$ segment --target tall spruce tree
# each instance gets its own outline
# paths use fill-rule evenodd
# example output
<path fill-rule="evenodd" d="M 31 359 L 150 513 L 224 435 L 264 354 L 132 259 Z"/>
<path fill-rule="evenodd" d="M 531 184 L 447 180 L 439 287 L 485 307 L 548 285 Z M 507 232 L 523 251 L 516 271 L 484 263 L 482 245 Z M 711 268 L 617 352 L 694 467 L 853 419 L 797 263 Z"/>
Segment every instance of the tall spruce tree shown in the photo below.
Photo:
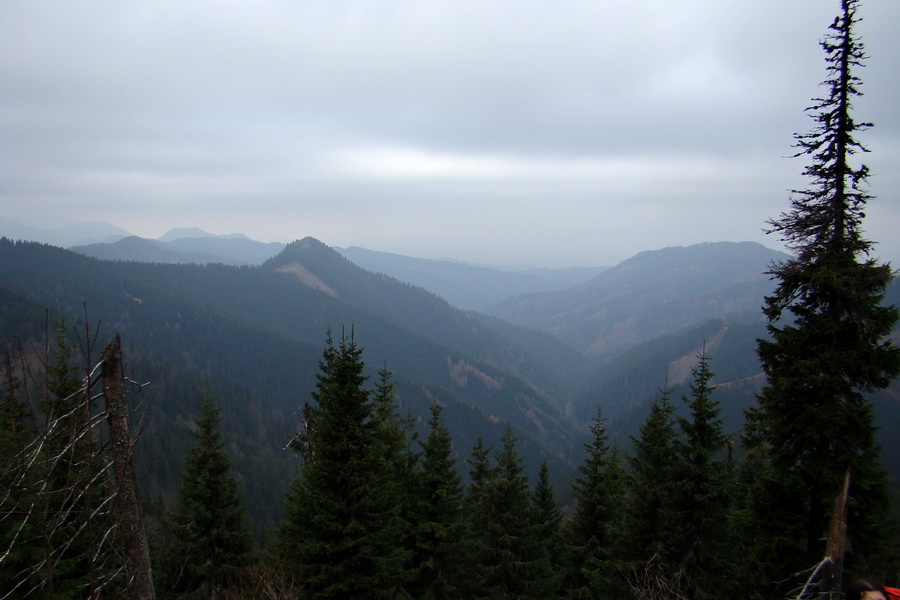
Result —
<path fill-rule="evenodd" d="M 487 486 L 481 507 L 480 529 L 473 532 L 480 540 L 475 571 L 476 598 L 524 598 L 533 596 L 536 580 L 536 567 L 540 557 L 537 535 L 538 531 L 532 516 L 531 493 L 511 427 L 507 427 L 501 439 L 502 448 L 498 453 L 493 478 Z"/>
<path fill-rule="evenodd" d="M 313 396 L 317 404 L 311 430 L 304 434 L 308 444 L 300 476 L 294 484 L 286 502 L 284 521 L 277 533 L 276 553 L 286 566 L 292 567 L 311 598 L 395 598 L 399 593 L 404 565 L 404 538 L 394 530 L 400 510 L 390 477 L 384 477 L 383 422 L 376 418 L 370 390 L 366 390 L 362 351 L 353 338 L 344 338 L 335 346 L 329 334 Z"/>
<path fill-rule="evenodd" d="M 622 543 L 624 524 L 624 508 L 626 500 L 626 472 L 623 465 L 624 455 L 617 442 L 610 447 L 604 478 L 608 496 L 608 512 L 604 525 L 607 543 L 600 553 L 591 557 L 586 566 L 590 588 L 601 598 L 613 597 L 623 594 L 627 586 L 622 569 Z"/>
<path fill-rule="evenodd" d="M 610 448 L 604 419 L 600 407 L 590 428 L 592 438 L 585 445 L 587 456 L 573 482 L 573 492 L 576 505 L 567 529 L 568 545 L 566 552 L 564 588 L 571 598 L 595 598 L 604 597 L 615 589 L 619 577 L 615 561 L 617 556 L 624 495 L 624 475 L 618 451 Z"/>
<path fill-rule="evenodd" d="M 461 597 L 479 598 L 483 588 L 480 576 L 481 563 L 490 551 L 485 533 L 493 518 L 491 498 L 491 489 L 497 478 L 498 471 L 492 460 L 493 449 L 485 445 L 483 437 L 479 434 L 467 460 L 469 481 L 466 491 L 464 504 L 465 508 L 462 575 L 461 584 Z"/>
<path fill-rule="evenodd" d="M 231 471 L 231 461 L 226 452 L 225 443 L 220 433 L 221 411 L 215 399 L 207 392 L 200 398 L 200 409 L 194 418 L 194 430 L 190 431 L 195 443 L 185 457 L 180 478 L 178 503 L 166 523 L 167 543 L 159 570 L 161 593 L 182 598 L 210 598 L 217 587 L 225 586 L 250 559 L 251 539 L 238 489 L 239 483 Z"/>
<path fill-rule="evenodd" d="M 376 458 L 380 464 L 378 471 L 382 479 L 382 493 L 395 505 L 392 518 L 387 528 L 396 543 L 394 559 L 397 575 L 405 582 L 410 577 L 408 565 L 415 545 L 413 526 L 415 495 L 418 474 L 416 470 L 419 455 L 412 447 L 415 437 L 411 430 L 412 418 L 400 418 L 394 384 L 391 380 L 392 373 L 384 366 L 379 370 L 372 394 L 372 418 L 375 428 Z"/>
<path fill-rule="evenodd" d="M 670 390 L 664 387 L 659 398 L 651 404 L 650 413 L 640 429 L 639 436 L 632 439 L 632 453 L 628 460 L 626 483 L 625 526 L 623 530 L 623 559 L 627 573 L 639 573 L 656 556 L 656 565 L 666 565 L 672 557 L 673 535 L 678 522 L 673 495 L 678 479 L 675 467 L 675 447 L 676 437 L 674 413 L 675 408 L 669 398 Z"/>
<path fill-rule="evenodd" d="M 422 445 L 422 460 L 417 481 L 417 501 L 414 506 L 415 543 L 412 561 L 413 569 L 407 589 L 411 597 L 435 600 L 446 600 L 459 597 L 465 526 L 463 515 L 464 501 L 461 483 L 452 454 L 452 439 L 441 418 L 442 406 L 436 401 L 431 404 L 428 437 Z"/>
<path fill-rule="evenodd" d="M 478 436 L 475 444 L 467 461 L 469 465 L 469 483 L 466 498 L 466 502 L 470 515 L 477 515 L 480 511 L 481 506 L 487 503 L 489 488 L 496 477 L 496 469 L 492 463 L 492 449 L 486 445 L 482 436 Z"/>
<path fill-rule="evenodd" d="M 853 97 L 860 95 L 860 80 L 854 73 L 865 58 L 862 43 L 853 31 L 858 19 L 859 0 L 841 0 L 841 10 L 821 45 L 825 52 L 828 76 L 823 85 L 828 92 L 808 109 L 816 124 L 811 132 L 796 136 L 797 156 L 809 157 L 804 173 L 811 181 L 809 188 L 792 192 L 790 211 L 771 221 L 771 232 L 779 234 L 795 256 L 772 267 L 771 273 L 778 283 L 775 292 L 764 300 L 770 338 L 758 340 L 758 352 L 768 381 L 747 417 L 747 443 L 768 453 L 769 467 L 761 473 L 760 489 L 754 491 L 756 544 L 750 561 L 759 565 L 761 584 L 782 580 L 821 561 L 831 504 L 849 467 L 852 476 L 849 534 L 853 540 L 853 561 L 867 561 L 883 547 L 882 526 L 890 504 L 885 473 L 880 465 L 870 405 L 863 393 L 888 386 L 900 369 L 900 352 L 887 338 L 898 318 L 897 307 L 882 305 L 885 290 L 892 277 L 891 267 L 871 257 L 872 245 L 861 233 L 865 205 L 871 198 L 865 187 L 868 168 L 851 164 L 854 154 L 867 151 L 855 136 L 871 124 L 854 120 L 851 110 Z"/>
<path fill-rule="evenodd" d="M 562 576 L 559 568 L 562 551 L 562 525 L 563 515 L 549 479 L 549 469 L 545 461 L 540 468 L 537 481 L 532 494 L 532 518 L 536 527 L 536 531 L 540 558 L 535 562 L 534 575 L 534 583 L 532 596 L 538 598 L 554 598 L 561 592 Z"/>
<path fill-rule="evenodd" d="M 672 580 L 687 597 L 696 600 L 711 600 L 722 595 L 737 595 L 740 590 L 734 588 L 733 550 L 736 543 L 729 520 L 731 506 L 732 468 L 718 402 L 713 396 L 714 387 L 711 382 L 714 375 L 709 366 L 709 358 L 704 349 L 698 356 L 699 364 L 693 369 L 689 395 L 682 398 L 689 414 L 677 420 L 681 436 L 675 443 L 674 486 L 670 490 L 677 520 L 673 525 L 669 561 L 673 574 Z"/>

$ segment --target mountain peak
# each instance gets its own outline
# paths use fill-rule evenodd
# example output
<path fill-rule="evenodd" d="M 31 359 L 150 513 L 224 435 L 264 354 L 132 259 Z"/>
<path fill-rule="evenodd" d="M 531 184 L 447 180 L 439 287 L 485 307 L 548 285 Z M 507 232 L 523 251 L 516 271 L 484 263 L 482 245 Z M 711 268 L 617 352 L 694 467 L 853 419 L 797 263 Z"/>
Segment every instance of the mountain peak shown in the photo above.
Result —
<path fill-rule="evenodd" d="M 278 254 L 264 263 L 263 267 L 275 272 L 286 273 L 294 277 L 303 284 L 328 294 L 334 297 L 338 296 L 333 286 L 326 283 L 325 279 L 333 277 L 348 267 L 356 267 L 336 251 L 315 238 L 307 237 L 290 243 Z"/>
<path fill-rule="evenodd" d="M 197 227 L 185 227 L 181 228 L 173 228 L 157 239 L 157 241 L 168 242 L 184 239 L 212 238 L 233 239 L 238 239 L 249 240 L 250 238 L 244 234 L 240 233 L 222 234 L 213 234 Z"/>
<path fill-rule="evenodd" d="M 313 237 L 308 236 L 288 244 L 288 247 L 292 247 L 298 250 L 316 250 L 331 249 L 326 244 Z"/>
<path fill-rule="evenodd" d="M 159 241 L 167 242 L 187 238 L 196 238 L 213 237 L 215 236 L 197 227 L 185 227 L 183 228 L 173 228 L 157 239 Z"/>
<path fill-rule="evenodd" d="M 319 256 L 333 254 L 340 257 L 339 253 L 317 239 L 312 237 L 304 237 L 304 238 L 288 243 L 281 252 L 267 262 L 277 265 L 281 265 L 289 261 L 302 260 L 312 256 Z"/>

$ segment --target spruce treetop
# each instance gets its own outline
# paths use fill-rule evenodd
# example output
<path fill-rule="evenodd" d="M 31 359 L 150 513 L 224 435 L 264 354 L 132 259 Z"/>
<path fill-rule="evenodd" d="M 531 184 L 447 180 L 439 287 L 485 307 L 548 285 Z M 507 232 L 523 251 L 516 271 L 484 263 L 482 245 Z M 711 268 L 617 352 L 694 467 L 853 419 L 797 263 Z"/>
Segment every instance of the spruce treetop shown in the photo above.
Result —
<path fill-rule="evenodd" d="M 810 261 L 827 252 L 869 253 L 872 243 L 862 237 L 860 228 L 864 215 L 865 204 L 873 197 L 865 190 L 869 169 L 864 163 L 854 167 L 851 162 L 852 155 L 869 151 L 856 137 L 857 133 L 872 127 L 870 122 L 857 122 L 852 115 L 852 99 L 861 95 L 861 79 L 852 72 L 855 67 L 863 67 L 866 56 L 861 40 L 854 34 L 854 26 L 858 21 L 858 0 L 842 0 L 842 12 L 830 25 L 828 34 L 821 44 L 826 54 L 828 76 L 823 85 L 828 92 L 807 109 L 816 124 L 810 132 L 795 135 L 797 152 L 794 157 L 808 156 L 812 160 L 802 173 L 812 181 L 808 189 L 792 191 L 791 210 L 770 221 L 771 232 L 779 233 L 789 248 L 797 252 L 799 261 Z"/>
<path fill-rule="evenodd" d="M 869 256 L 874 244 L 862 235 L 865 204 L 872 199 L 865 186 L 869 171 L 865 164 L 854 164 L 854 156 L 868 151 L 856 137 L 873 124 L 853 118 L 852 101 L 860 92 L 861 81 L 855 73 L 866 57 L 861 40 L 854 34 L 860 0 L 841 0 L 841 9 L 821 44 L 826 56 L 827 76 L 823 86 L 827 92 L 807 109 L 816 124 L 810 132 L 795 136 L 797 155 L 810 161 L 802 173 L 811 180 L 808 189 L 792 191 L 789 210 L 770 222 L 770 233 L 778 233 L 795 256 L 770 268 L 778 287 L 764 300 L 769 337 L 758 340 L 757 350 L 767 381 L 758 398 L 758 405 L 747 411 L 746 442 L 767 461 L 750 511 L 755 538 L 750 552 L 763 586 L 775 580 L 784 582 L 821 559 L 824 551 L 821 532 L 827 530 L 833 498 L 841 489 L 846 468 L 853 472 L 849 521 L 855 550 L 849 560 L 862 564 L 884 553 L 884 520 L 887 515 L 888 482 L 880 463 L 871 403 L 864 393 L 887 387 L 900 371 L 900 352 L 889 339 L 898 318 L 897 307 L 884 305 L 885 290 L 893 277 L 891 267 Z"/>

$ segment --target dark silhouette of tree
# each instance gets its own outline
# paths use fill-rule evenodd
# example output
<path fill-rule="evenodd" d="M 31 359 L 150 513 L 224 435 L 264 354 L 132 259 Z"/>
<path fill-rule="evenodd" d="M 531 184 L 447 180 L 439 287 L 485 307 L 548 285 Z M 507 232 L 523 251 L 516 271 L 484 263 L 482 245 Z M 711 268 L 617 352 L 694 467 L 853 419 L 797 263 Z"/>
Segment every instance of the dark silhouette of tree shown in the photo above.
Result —
<path fill-rule="evenodd" d="M 35 484 L 34 476 L 28 470 L 25 449 L 36 438 L 36 430 L 33 426 L 33 415 L 31 409 L 19 396 L 21 382 L 15 374 L 10 355 L 6 353 L 0 403 L 0 555 L 4 556 L 0 564 L 0 589 L 11 590 L 27 585 L 22 581 L 22 575 L 39 560 L 40 548 L 36 543 L 34 526 L 25 515 L 19 512 L 18 500 Z"/>
<path fill-rule="evenodd" d="M 487 540 L 484 533 L 493 517 L 491 510 L 491 487 L 497 479 L 497 470 L 492 461 L 492 449 L 485 445 L 483 437 L 479 435 L 467 459 L 469 480 L 464 500 L 465 517 L 464 521 L 465 529 L 463 541 L 463 559 L 461 585 L 463 597 L 477 598 L 483 589 L 479 572 L 481 563 L 490 551 Z"/>
<path fill-rule="evenodd" d="M 385 477 L 384 445 L 380 437 L 384 423 L 377 418 L 370 391 L 364 388 L 362 350 L 353 339 L 343 338 L 336 346 L 329 336 L 320 366 L 314 399 L 317 403 L 313 428 L 305 434 L 310 447 L 300 475 L 293 486 L 285 505 L 285 519 L 277 533 L 276 554 L 287 565 L 293 567 L 311 598 L 396 598 L 401 586 L 405 561 L 404 538 L 394 530 L 400 511 L 391 477 Z"/>
<path fill-rule="evenodd" d="M 565 561 L 566 576 L 564 586 L 570 596 L 576 598 L 594 598 L 603 597 L 616 586 L 618 575 L 615 561 L 617 557 L 623 504 L 624 476 L 618 451 L 609 447 L 604 418 L 599 407 L 590 429 L 592 437 L 585 446 L 587 456 L 574 480 L 573 489 L 576 506 L 567 528 L 568 544 Z"/>
<path fill-rule="evenodd" d="M 557 597 L 561 590 L 562 576 L 559 568 L 563 545 L 562 532 L 563 514 L 549 479 L 549 469 L 545 461 L 540 468 L 537 481 L 532 494 L 532 517 L 536 530 L 536 536 L 538 541 L 539 557 L 534 569 L 534 583 L 531 596 L 541 598 L 550 598 Z"/>
<path fill-rule="evenodd" d="M 393 374 L 384 366 L 379 370 L 372 394 L 372 418 L 375 426 L 376 458 L 380 464 L 377 468 L 382 480 L 380 492 L 394 505 L 395 512 L 387 528 L 394 541 L 394 577 L 398 578 L 396 584 L 406 584 L 410 575 L 410 563 L 415 543 L 413 525 L 418 454 L 411 448 L 415 437 L 411 430 L 412 419 L 400 417 L 394 383 L 390 380 Z"/>
<path fill-rule="evenodd" d="M 650 413 L 640 429 L 639 437 L 632 438 L 632 453 L 627 462 L 625 520 L 622 542 L 624 566 L 628 572 L 642 573 L 652 559 L 654 568 L 662 569 L 672 557 L 673 535 L 678 523 L 673 493 L 678 481 L 675 465 L 675 446 L 677 435 L 675 428 L 674 407 L 669 398 L 670 391 L 665 386 L 661 391 L 661 396 L 651 404 Z"/>
<path fill-rule="evenodd" d="M 185 458 L 180 478 L 179 499 L 174 513 L 170 515 L 166 525 L 167 541 L 160 571 L 161 588 L 164 592 L 178 597 L 210 598 L 217 587 L 226 586 L 248 562 L 251 549 L 251 540 L 238 490 L 238 482 L 231 472 L 231 464 L 220 432 L 221 412 L 214 398 L 207 392 L 200 400 L 201 408 L 194 418 L 194 430 L 190 431 L 196 443 Z"/>
<path fill-rule="evenodd" d="M 892 277 L 891 267 L 871 257 L 873 243 L 864 238 L 861 229 L 865 205 L 872 197 L 866 192 L 867 167 L 850 163 L 855 154 L 866 151 L 856 135 L 872 125 L 853 119 L 852 100 L 859 95 L 860 80 L 854 73 L 865 58 L 862 43 L 853 31 L 858 18 L 858 0 L 841 0 L 841 11 L 823 42 L 828 74 L 823 87 L 828 92 L 808 109 L 816 125 L 811 132 L 796 136 L 797 155 L 810 159 L 803 173 L 811 180 L 808 189 L 792 191 L 791 210 L 770 221 L 771 232 L 779 235 L 795 256 L 770 269 L 778 284 L 775 292 L 764 300 L 770 338 L 758 340 L 758 352 L 768 380 L 758 399 L 758 405 L 748 412 L 746 435 L 750 447 L 767 453 L 768 467 L 760 472 L 759 489 L 755 490 L 755 551 L 749 560 L 759 567 L 761 585 L 783 580 L 821 560 L 832 501 L 841 489 L 845 470 L 851 468 L 852 480 L 849 526 L 856 562 L 867 560 L 883 548 L 882 529 L 889 505 L 886 475 L 879 461 L 880 450 L 875 441 L 871 407 L 863 393 L 886 387 L 900 370 L 900 354 L 888 337 L 899 316 L 895 307 L 882 305 L 885 289 Z"/>
<path fill-rule="evenodd" d="M 417 501 L 414 506 L 415 524 L 415 542 L 412 561 L 412 570 L 408 591 L 411 597 L 436 600 L 460 597 L 458 589 L 460 584 L 465 526 L 463 515 L 464 501 L 462 486 L 452 454 L 452 440 L 449 432 L 441 421 L 442 406 L 436 401 L 431 404 L 428 437 L 422 445 L 422 459 L 417 481 Z"/>
<path fill-rule="evenodd" d="M 67 338 L 65 323 L 61 320 L 52 343 L 47 339 L 41 366 L 26 376 L 37 383 L 38 394 L 34 411 L 20 404 L 21 410 L 27 410 L 37 421 L 30 439 L 24 439 L 21 429 L 16 439 L 27 442 L 17 450 L 13 460 L 18 469 L 4 476 L 5 483 L 13 487 L 2 494 L 14 503 L 10 514 L 21 516 L 22 529 L 14 539 L 12 556 L 22 556 L 24 569 L 15 575 L 17 589 L 23 594 L 44 593 L 61 598 L 76 598 L 85 590 L 96 594 L 114 576 L 115 567 L 107 569 L 99 546 L 109 523 L 110 511 L 102 496 L 102 489 L 107 483 L 104 471 L 107 462 L 99 455 L 91 420 L 91 394 L 82 380 L 80 370 L 73 360 L 74 351 Z M 8 418 L 18 412 L 12 397 L 7 398 Z M 23 364 L 23 369 L 29 372 L 31 367 Z"/>
<path fill-rule="evenodd" d="M 530 596 L 534 590 L 536 578 L 535 568 L 540 556 L 537 537 L 537 529 L 532 517 L 531 491 L 523 471 L 522 459 L 517 450 L 511 427 L 507 426 L 501 440 L 502 448 L 497 454 L 496 463 L 491 469 L 492 476 L 482 488 L 481 498 L 475 510 L 479 511 L 471 533 L 477 538 L 473 581 L 475 592 L 473 597 L 496 598 L 520 598 Z"/>
<path fill-rule="evenodd" d="M 98 365 L 91 360 L 93 342 L 86 328 L 81 347 L 84 369 L 75 365 L 65 326 L 61 323 L 52 342 L 48 333 L 43 355 L 35 362 L 34 355 L 21 349 L 15 361 L 6 355 L 3 398 L 0 404 L 0 584 L 0 598 L 71 598 L 100 597 L 124 592 L 136 598 L 153 598 L 149 560 L 140 511 L 135 482 L 125 467 L 133 467 L 134 438 L 117 424 L 128 418 L 123 374 L 111 364 L 121 365 L 121 354 L 114 362 L 108 354 L 109 347 L 119 348 L 119 338 L 105 350 Z M 107 409 L 101 414 L 93 405 L 101 381 Z M 110 395 L 114 388 L 120 401 L 113 411 Z M 132 542 L 139 542 L 141 552 L 132 554 L 128 550 L 139 547 Z"/>
<path fill-rule="evenodd" d="M 686 597 L 698 600 L 709 600 L 720 596 L 740 593 L 733 586 L 734 576 L 733 550 L 737 542 L 729 521 L 731 504 L 732 462 L 727 447 L 728 440 L 722 425 L 720 403 L 712 397 L 715 387 L 710 383 L 714 374 L 709 367 L 709 358 L 704 349 L 698 356 L 699 364 L 693 369 L 689 395 L 682 398 L 688 410 L 688 416 L 676 419 L 681 436 L 675 443 L 674 484 L 670 489 L 676 520 L 668 526 L 673 534 L 668 558 L 670 566 L 674 571 L 671 580 Z"/>

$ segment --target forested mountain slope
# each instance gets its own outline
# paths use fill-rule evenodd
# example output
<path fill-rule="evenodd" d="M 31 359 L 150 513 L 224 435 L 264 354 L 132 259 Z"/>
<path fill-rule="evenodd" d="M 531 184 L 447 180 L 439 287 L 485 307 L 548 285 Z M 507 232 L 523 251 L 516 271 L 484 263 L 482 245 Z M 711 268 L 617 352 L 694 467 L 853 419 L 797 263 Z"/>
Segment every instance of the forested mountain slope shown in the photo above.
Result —
<path fill-rule="evenodd" d="M 695 326 L 646 341 L 610 358 L 597 367 L 584 379 L 573 401 L 573 415 L 580 420 L 589 418 L 600 405 L 610 422 L 611 435 L 626 446 L 630 445 L 629 435 L 635 435 L 648 414 L 650 402 L 660 397 L 663 389 L 668 389 L 675 406 L 683 411 L 682 396 L 689 396 L 690 369 L 698 364 L 698 354 L 704 352 L 709 360 L 716 397 L 721 403 L 723 425 L 730 434 L 736 449 L 740 448 L 739 434 L 744 423 L 744 411 L 754 405 L 765 380 L 757 354 L 757 339 L 768 337 L 764 321 L 760 320 L 732 320 L 714 319 Z M 879 441 L 883 447 L 882 458 L 893 479 L 900 487 L 900 438 L 896 434 L 900 421 L 900 380 L 895 380 L 890 387 L 869 395 L 873 405 Z M 885 304 L 900 305 L 900 281 L 895 280 L 887 289 Z M 894 341 L 900 340 L 900 327 L 893 334 Z"/>
<path fill-rule="evenodd" d="M 736 431 L 743 422 L 743 410 L 750 405 L 761 382 L 761 369 L 755 353 L 756 338 L 765 335 L 764 324 L 737 324 L 727 325 L 720 320 L 712 320 L 697 326 L 674 334 L 664 335 L 639 345 L 611 359 L 593 371 L 585 381 L 574 405 L 576 414 L 587 419 L 599 402 L 610 419 L 612 429 L 626 433 L 635 433 L 646 416 L 650 401 L 659 397 L 662 388 L 670 389 L 674 398 L 687 392 L 692 368 L 698 364 L 697 356 L 705 350 L 723 406 L 723 414 L 729 430 Z"/>
<path fill-rule="evenodd" d="M 446 260 L 434 260 L 410 257 L 386 252 L 379 252 L 357 247 L 335 249 L 356 264 L 370 271 L 384 273 L 399 280 L 427 289 L 448 301 L 451 305 L 465 309 L 482 311 L 506 299 L 534 292 L 562 289 L 585 282 L 608 268 L 604 267 L 545 269 L 531 269 L 516 271 L 477 266 Z"/>
<path fill-rule="evenodd" d="M 751 242 L 735 243 L 721 242 L 643 252 L 619 264 L 584 284 L 558 291 L 532 294 L 502 302 L 488 310 L 488 314 L 525 326 L 549 333 L 591 356 L 607 359 L 641 343 L 662 335 L 678 332 L 716 318 L 732 321 L 762 321 L 760 308 L 764 295 L 773 289 L 766 272 L 770 263 L 781 259 L 785 255 Z"/>
<path fill-rule="evenodd" d="M 158 239 L 147 239 L 134 236 L 129 236 L 111 243 L 98 243 L 75 246 L 70 249 L 86 256 L 107 260 L 119 260 L 164 263 L 192 263 L 196 264 L 217 263 L 232 265 L 258 265 L 283 250 L 284 244 L 258 242 L 240 234 L 224 235 L 212 235 L 197 229 L 175 229 Z"/>
<path fill-rule="evenodd" d="M 761 382 L 755 340 L 766 333 L 759 307 L 769 282 L 761 273 L 776 254 L 755 244 L 712 244 L 640 254 L 588 283 L 563 293 L 521 298 L 519 314 L 542 322 L 547 331 L 607 343 L 603 352 L 579 352 L 552 335 L 479 314 L 457 310 L 430 292 L 360 268 L 311 237 L 294 243 L 259 267 L 99 261 L 51 246 L 0 240 L 0 339 L 11 348 L 14 340 L 41 341 L 50 309 L 50 332 L 58 316 L 66 315 L 68 329 L 82 320 L 86 308 L 104 340 L 121 331 L 135 380 L 151 383 L 138 395 L 146 412 L 141 450 L 147 457 L 145 479 L 153 490 L 171 494 L 190 418 L 205 387 L 221 400 L 225 425 L 256 521 L 271 526 L 298 463 L 283 448 L 299 422 L 298 409 L 309 400 L 328 328 L 337 338 L 352 331 L 363 347 L 370 375 L 385 364 L 394 373 L 403 413 L 409 411 L 421 424 L 431 398 L 441 399 L 457 458 L 466 458 L 478 434 L 495 441 L 507 422 L 513 426 L 530 470 L 549 458 L 554 475 L 563 483 L 580 457 L 586 425 L 601 405 L 615 439 L 625 442 L 645 418 L 648 404 L 668 382 L 677 400 L 698 353 L 705 343 L 728 430 L 736 431 Z M 900 401 L 896 385 L 875 399 L 886 459 L 900 451 L 890 434 L 900 422 Z M 897 303 L 897 283 L 891 287 L 889 301 Z"/>
<path fill-rule="evenodd" d="M 297 410 L 309 400 L 326 333 L 331 328 L 335 337 L 353 332 L 364 350 L 370 373 L 385 365 L 394 372 L 403 409 L 417 418 L 427 414 L 429 401 L 436 397 L 447 405 L 446 415 L 460 456 L 466 456 L 477 434 L 493 437 L 508 422 L 515 428 L 534 468 L 545 458 L 564 466 L 578 447 L 579 426 L 567 414 L 563 397 L 564 377 L 548 365 L 568 364 L 571 370 L 582 364 L 574 351 L 548 363 L 545 358 L 560 344 L 550 341 L 541 355 L 490 328 L 488 322 L 454 309 L 432 294 L 360 269 L 314 239 L 297 242 L 263 267 L 198 266 L 99 261 L 51 246 L 0 240 L 1 333 L 6 344 L 15 338 L 35 340 L 43 332 L 37 315 L 47 307 L 53 319 L 64 313 L 71 326 L 86 310 L 90 319 L 100 322 L 100 338 L 120 332 L 139 380 L 151 381 L 145 406 L 152 412 L 146 427 L 151 440 L 145 445 L 154 457 L 154 476 L 162 487 L 170 486 L 181 442 L 170 427 L 184 427 L 205 380 L 214 391 L 223 389 L 225 421 L 241 432 L 235 443 L 248 454 L 241 475 L 263 494 L 267 493 L 258 477 L 279 467 L 262 467 L 267 460 L 288 461 L 289 453 L 279 453 L 298 424 Z M 268 508 L 280 506 L 278 486 L 269 488 Z"/>
<path fill-rule="evenodd" d="M 439 343 L 458 350 L 496 368 L 508 371 L 530 382 L 553 397 L 560 398 L 566 396 L 575 373 L 587 365 L 586 359 L 576 351 L 548 335 L 520 337 L 514 342 L 508 324 L 488 319 L 453 308 L 443 299 L 422 289 L 358 267 L 329 247 L 311 237 L 290 244 L 282 253 L 263 264 L 261 269 L 286 274 L 334 298 L 361 307 Z"/>

